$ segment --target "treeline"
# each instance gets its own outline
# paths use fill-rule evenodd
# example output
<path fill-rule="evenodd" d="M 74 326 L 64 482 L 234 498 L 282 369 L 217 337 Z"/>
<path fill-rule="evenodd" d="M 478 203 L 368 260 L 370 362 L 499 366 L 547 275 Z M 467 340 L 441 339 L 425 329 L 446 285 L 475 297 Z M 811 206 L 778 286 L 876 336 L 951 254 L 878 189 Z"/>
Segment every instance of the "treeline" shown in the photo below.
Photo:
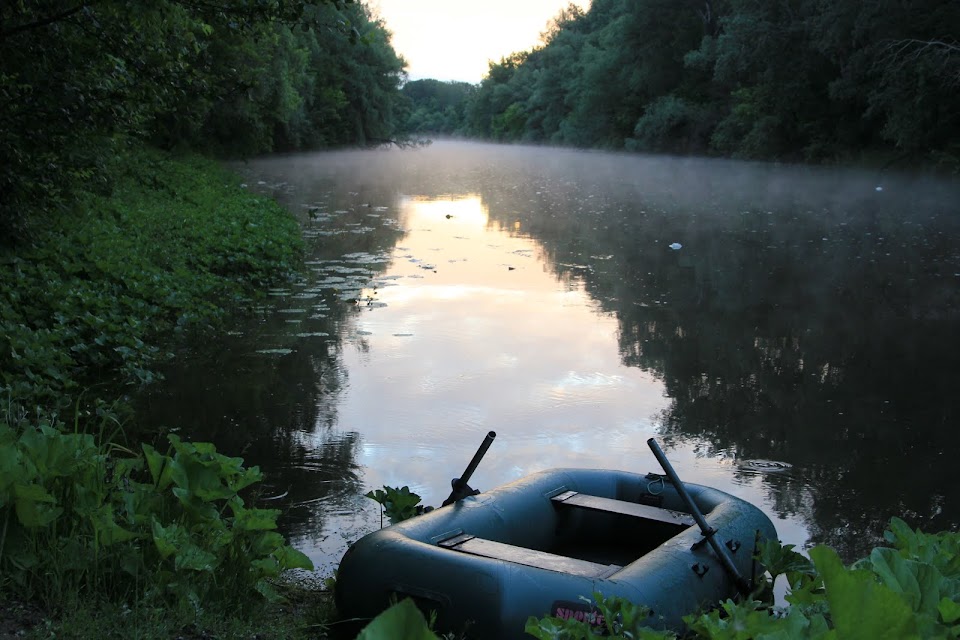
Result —
<path fill-rule="evenodd" d="M 862 159 L 866 153 L 924 163 L 947 162 L 957 166 L 960 148 L 960 4 L 952 0 L 881 0 L 874 2 L 807 0 L 594 0 L 587 13 L 572 4 L 549 24 L 541 46 L 495 62 L 475 92 L 462 91 L 464 118 L 439 130 L 491 139 L 658 152 L 712 154 L 748 158 L 812 161 Z"/>
<path fill-rule="evenodd" d="M 408 102 L 405 131 L 414 134 L 429 133 L 451 135 L 466 134 L 465 124 L 467 116 L 467 106 L 471 98 L 476 94 L 477 86 L 466 82 L 451 81 L 447 82 L 431 79 L 408 81 L 401 90 Z"/>
<path fill-rule="evenodd" d="M 32 210 L 66 202 L 76 186 L 108 188 L 110 179 L 104 168 L 126 140 L 144 141 L 162 148 L 189 148 L 224 156 L 364 143 L 392 136 L 399 121 L 400 87 L 404 63 L 393 50 L 383 24 L 354 0 L 325 0 L 316 3 L 243 0 L 210 3 L 193 0 L 22 0 L 0 4 L 0 231 L 6 240 L 19 234 Z"/>

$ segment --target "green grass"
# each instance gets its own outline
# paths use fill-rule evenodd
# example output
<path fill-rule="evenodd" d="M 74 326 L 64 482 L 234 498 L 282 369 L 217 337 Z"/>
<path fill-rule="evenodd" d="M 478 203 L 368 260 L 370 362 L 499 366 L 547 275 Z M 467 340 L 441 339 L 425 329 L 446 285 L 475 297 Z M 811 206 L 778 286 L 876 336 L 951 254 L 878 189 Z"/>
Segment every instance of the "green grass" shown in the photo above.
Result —
<path fill-rule="evenodd" d="M 18 600 L 0 599 L 0 637 L 20 637 L 37 640 L 51 638 L 67 640 L 169 640 L 174 637 L 188 640 L 204 638 L 262 640 L 337 638 L 335 626 L 328 626 L 327 622 L 335 616 L 331 594 L 321 591 L 291 588 L 286 591 L 287 601 L 281 604 L 262 603 L 247 607 L 239 616 L 234 605 L 226 610 L 214 610 L 189 618 L 173 614 L 168 609 L 90 600 L 67 602 L 59 611 L 46 611 Z"/>

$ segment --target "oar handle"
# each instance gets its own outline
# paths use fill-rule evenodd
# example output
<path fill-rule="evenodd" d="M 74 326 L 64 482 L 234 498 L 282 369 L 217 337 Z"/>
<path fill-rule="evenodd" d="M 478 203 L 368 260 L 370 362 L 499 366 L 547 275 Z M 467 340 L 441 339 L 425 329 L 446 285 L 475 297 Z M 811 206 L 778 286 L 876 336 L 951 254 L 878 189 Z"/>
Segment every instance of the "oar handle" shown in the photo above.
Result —
<path fill-rule="evenodd" d="M 496 432 L 489 431 L 472 459 L 457 483 L 463 485 L 467 484 L 484 456 L 491 445 L 496 436 Z"/>
<path fill-rule="evenodd" d="M 703 535 L 715 552 L 724 568 L 731 577 L 739 590 L 744 596 L 752 592 L 749 584 L 740 574 L 725 548 L 715 538 L 716 530 L 709 527 L 703 515 L 681 481 L 670 463 L 654 438 L 649 438 L 647 443 L 676 490 L 687 506 L 691 515 L 699 527 Z"/>
<path fill-rule="evenodd" d="M 495 431 L 490 431 L 486 436 L 462 475 L 458 478 L 454 478 L 451 483 L 453 489 L 447 499 L 443 501 L 442 506 L 446 506 L 460 500 L 464 497 L 476 494 L 480 492 L 471 489 L 467 484 L 470 478 L 478 466 L 496 436 Z"/>

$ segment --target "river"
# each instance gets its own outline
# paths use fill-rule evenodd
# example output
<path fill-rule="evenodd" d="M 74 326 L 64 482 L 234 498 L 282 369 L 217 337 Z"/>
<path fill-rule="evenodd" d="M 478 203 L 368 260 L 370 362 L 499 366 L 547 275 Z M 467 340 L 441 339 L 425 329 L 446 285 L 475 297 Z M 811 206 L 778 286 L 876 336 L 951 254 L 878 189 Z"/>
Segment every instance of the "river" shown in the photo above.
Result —
<path fill-rule="evenodd" d="M 752 501 L 770 515 L 783 542 L 798 545 L 831 544 L 850 562 L 878 542 L 892 515 L 931 532 L 960 526 L 960 429 L 960 185 L 955 181 L 878 172 L 439 141 L 423 149 L 331 152 L 266 158 L 236 166 L 250 189 L 277 197 L 301 220 L 308 249 L 305 273 L 287 286 L 273 290 L 249 318 L 178 358 L 139 401 L 139 422 L 217 444 L 220 450 L 260 466 L 267 476 L 259 504 L 283 509 L 283 532 L 328 575 L 350 542 L 380 526 L 379 506 L 362 495 L 372 488 L 407 485 L 429 504 L 438 505 L 490 429 L 499 434 L 470 483 L 482 490 L 549 467 L 605 467 L 644 472 L 660 470 L 645 441 L 656 436 L 683 480 L 710 485 Z"/>

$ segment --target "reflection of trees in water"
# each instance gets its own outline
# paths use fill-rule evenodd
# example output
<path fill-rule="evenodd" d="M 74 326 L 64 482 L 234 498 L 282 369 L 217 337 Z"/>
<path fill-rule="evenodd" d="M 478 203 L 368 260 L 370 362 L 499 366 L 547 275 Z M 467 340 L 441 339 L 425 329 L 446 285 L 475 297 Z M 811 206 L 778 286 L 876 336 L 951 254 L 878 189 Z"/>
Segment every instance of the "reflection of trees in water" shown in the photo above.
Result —
<path fill-rule="evenodd" d="M 708 453 L 790 462 L 793 472 L 764 479 L 776 511 L 806 520 L 814 541 L 834 545 L 849 559 L 865 550 L 895 514 L 931 531 L 960 525 L 960 498 L 953 490 L 960 476 L 946 457 L 960 445 L 954 424 L 958 418 L 960 294 L 956 285 L 960 259 L 953 244 L 958 223 L 945 215 L 955 198 L 925 202 L 872 195 L 845 204 L 810 186 L 791 192 L 789 181 L 780 182 L 777 193 L 759 204 L 723 188 L 699 204 L 676 193 L 624 192 L 622 183 L 583 187 L 569 179 L 530 185 L 488 202 L 493 222 L 507 226 L 516 218 L 524 232 L 540 241 L 559 279 L 581 281 L 592 297 L 618 318 L 621 357 L 626 365 L 644 368 L 662 379 L 673 402 L 661 421 L 663 438 L 708 443 Z M 679 252 L 666 248 L 674 240 L 684 246 Z"/>
<path fill-rule="evenodd" d="M 293 504 L 318 498 L 318 493 L 333 487 L 348 487 L 357 481 L 355 455 L 359 436 L 353 433 L 343 434 L 335 432 L 337 399 L 346 383 L 346 373 L 339 364 L 340 346 L 335 340 L 295 351 L 283 356 L 268 356 L 250 353 L 249 345 L 226 347 L 215 360 L 199 359 L 179 363 L 168 372 L 167 380 L 139 400 L 140 421 L 159 430 L 168 427 L 178 428 L 184 436 L 194 440 L 214 442 L 222 453 L 244 457 L 247 465 L 258 465 L 266 471 L 265 493 L 278 494 L 289 490 L 289 496 L 282 502 Z"/>
<path fill-rule="evenodd" d="M 380 225 L 370 215 L 369 201 L 380 202 L 389 195 L 341 191 L 329 196 L 329 184 L 322 183 L 315 194 L 302 194 L 308 204 L 324 193 L 328 196 L 327 211 L 346 211 L 321 228 L 358 229 L 360 224 L 370 230 L 321 236 L 308 241 L 308 265 L 321 271 L 308 270 L 301 281 L 291 283 L 289 294 L 278 301 L 279 310 L 293 310 L 301 313 L 267 312 L 238 326 L 239 331 L 193 346 L 191 355 L 180 358 L 166 369 L 166 380 L 148 389 L 138 400 L 138 424 L 157 433 L 173 427 L 188 439 L 213 442 L 223 454 L 243 457 L 248 466 L 259 465 L 265 472 L 266 480 L 258 489 L 265 497 L 284 496 L 261 505 L 283 509 L 280 524 L 286 529 L 312 534 L 323 530 L 326 506 L 342 504 L 360 492 L 359 466 L 356 461 L 361 439 L 359 433 L 337 431 L 337 411 L 348 375 L 342 364 L 343 336 L 351 331 L 362 308 L 341 298 L 347 294 L 330 288 L 311 289 L 317 275 L 323 278 L 322 263 L 353 253 L 380 254 L 393 248 L 404 233 L 395 227 Z M 367 269 L 376 276 L 388 265 L 376 262 L 350 265 Z M 325 317 L 309 320 L 309 332 L 303 328 L 318 307 Z M 275 354 L 256 353 L 265 347 L 277 349 Z M 303 220 L 309 236 L 311 221 Z M 297 334 L 323 332 L 326 336 Z M 300 299 L 295 294 L 310 292 Z"/>

